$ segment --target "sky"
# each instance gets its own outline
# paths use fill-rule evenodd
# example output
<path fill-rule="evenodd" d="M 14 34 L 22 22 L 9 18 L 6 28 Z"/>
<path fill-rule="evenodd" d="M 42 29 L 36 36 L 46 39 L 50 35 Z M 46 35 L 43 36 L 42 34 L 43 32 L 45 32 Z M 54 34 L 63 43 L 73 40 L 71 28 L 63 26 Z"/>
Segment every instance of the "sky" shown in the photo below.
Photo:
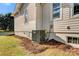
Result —
<path fill-rule="evenodd" d="M 16 5 L 16 3 L 0 3 L 0 14 L 2 14 L 13 13 L 15 9 Z"/>

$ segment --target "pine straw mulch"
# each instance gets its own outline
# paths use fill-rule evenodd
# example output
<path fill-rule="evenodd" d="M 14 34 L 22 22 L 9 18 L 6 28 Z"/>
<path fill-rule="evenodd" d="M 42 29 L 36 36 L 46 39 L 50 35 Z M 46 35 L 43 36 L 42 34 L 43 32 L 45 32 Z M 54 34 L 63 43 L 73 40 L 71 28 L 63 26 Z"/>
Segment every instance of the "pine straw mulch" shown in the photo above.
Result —
<path fill-rule="evenodd" d="M 27 50 L 31 53 L 36 53 L 34 54 L 40 53 L 44 51 L 49 48 L 55 48 L 60 49 L 66 52 L 72 53 L 79 54 L 79 48 L 73 48 L 73 47 L 69 45 L 65 45 L 65 44 L 57 41 L 53 39 L 45 43 L 37 44 L 39 43 L 31 42 L 33 41 L 29 39 L 24 37 L 16 36 L 14 36 L 22 40 L 22 46 L 24 46 L 26 50 Z"/>

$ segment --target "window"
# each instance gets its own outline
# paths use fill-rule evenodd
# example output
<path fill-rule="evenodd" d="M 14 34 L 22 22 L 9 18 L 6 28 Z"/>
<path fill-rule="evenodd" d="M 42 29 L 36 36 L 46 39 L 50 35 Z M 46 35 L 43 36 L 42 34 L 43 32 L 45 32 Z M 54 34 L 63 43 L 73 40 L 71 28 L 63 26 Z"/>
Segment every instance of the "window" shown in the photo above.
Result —
<path fill-rule="evenodd" d="M 79 3 L 74 3 L 74 15 L 79 14 Z"/>
<path fill-rule="evenodd" d="M 72 43 L 72 37 L 68 37 L 67 40 L 68 38 L 68 43 Z"/>
<path fill-rule="evenodd" d="M 78 42 L 77 42 L 79 45 L 79 39 L 78 37 Z"/>
<path fill-rule="evenodd" d="M 73 43 L 77 43 L 77 37 L 73 37 Z"/>
<path fill-rule="evenodd" d="M 79 44 L 79 38 L 77 37 L 67 37 L 67 42 L 70 43 Z"/>
<path fill-rule="evenodd" d="M 53 3 L 53 18 L 59 18 L 60 16 L 60 3 Z"/>

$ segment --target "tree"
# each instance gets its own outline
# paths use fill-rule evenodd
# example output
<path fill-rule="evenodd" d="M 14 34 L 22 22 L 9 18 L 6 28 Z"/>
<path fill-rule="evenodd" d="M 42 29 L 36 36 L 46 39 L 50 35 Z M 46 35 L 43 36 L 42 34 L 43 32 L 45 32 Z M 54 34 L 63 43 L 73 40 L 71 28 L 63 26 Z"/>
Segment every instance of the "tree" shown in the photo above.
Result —
<path fill-rule="evenodd" d="M 13 31 L 14 29 L 14 17 L 10 15 L 12 14 L 10 13 L 9 13 L 5 15 L 5 19 L 4 19 L 6 23 L 5 24 L 6 29 L 10 30 L 8 31 Z"/>
<path fill-rule="evenodd" d="M 8 28 L 8 31 L 14 31 L 14 17 L 10 15 L 12 14 L 10 13 L 4 15 L 0 15 L 0 25 L 3 30 L 7 31 Z"/>
<path fill-rule="evenodd" d="M 4 29 L 4 25 L 3 27 L 4 21 L 4 15 L 0 14 L 0 29 Z"/>

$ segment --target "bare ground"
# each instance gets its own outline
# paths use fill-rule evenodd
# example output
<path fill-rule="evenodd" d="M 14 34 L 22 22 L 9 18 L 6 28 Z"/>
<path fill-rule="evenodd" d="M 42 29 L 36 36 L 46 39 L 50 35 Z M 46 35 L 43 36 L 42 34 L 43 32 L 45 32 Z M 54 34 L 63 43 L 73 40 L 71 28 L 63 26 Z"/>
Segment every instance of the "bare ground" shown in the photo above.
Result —
<path fill-rule="evenodd" d="M 67 53 L 71 53 L 77 55 L 79 55 L 79 48 L 74 48 L 69 45 L 65 45 L 64 43 L 58 42 L 54 40 L 53 39 L 45 43 L 40 44 L 33 42 L 31 42 L 33 41 L 29 39 L 24 37 L 14 36 L 22 40 L 22 46 L 24 46 L 26 50 L 27 50 L 31 53 L 32 53 L 36 54 L 41 53 L 45 51 L 50 48 L 51 49 L 59 49 L 59 53 L 61 51 L 63 51 Z M 57 52 L 56 50 L 55 52 Z"/>

